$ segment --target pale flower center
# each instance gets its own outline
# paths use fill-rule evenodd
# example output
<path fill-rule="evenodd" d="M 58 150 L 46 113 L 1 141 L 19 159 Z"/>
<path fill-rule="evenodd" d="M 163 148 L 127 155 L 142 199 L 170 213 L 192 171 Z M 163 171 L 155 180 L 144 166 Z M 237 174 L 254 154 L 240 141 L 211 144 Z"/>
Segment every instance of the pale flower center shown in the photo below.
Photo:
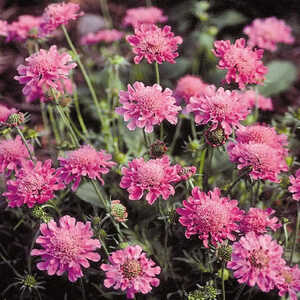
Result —
<path fill-rule="evenodd" d="M 164 171 L 163 166 L 154 161 L 151 161 L 147 162 L 139 168 L 138 173 L 138 177 L 141 183 L 148 185 L 154 185 L 152 186 L 159 185 L 162 181 L 165 175 Z"/>
<path fill-rule="evenodd" d="M 136 260 L 132 259 L 133 260 L 128 260 L 121 266 L 121 270 L 124 277 L 130 280 L 138 276 L 142 273 L 142 268 L 140 262 Z"/>
<path fill-rule="evenodd" d="M 249 260 L 252 266 L 256 268 L 261 269 L 267 267 L 269 264 L 270 260 L 268 252 L 268 250 L 258 249 L 260 250 L 254 250 L 251 252 Z"/>
<path fill-rule="evenodd" d="M 26 177 L 22 179 L 22 184 L 19 186 L 21 190 L 21 192 L 26 192 L 34 194 L 35 193 L 39 193 L 43 188 L 45 182 L 44 181 L 43 177 L 38 174 L 26 174 Z"/>

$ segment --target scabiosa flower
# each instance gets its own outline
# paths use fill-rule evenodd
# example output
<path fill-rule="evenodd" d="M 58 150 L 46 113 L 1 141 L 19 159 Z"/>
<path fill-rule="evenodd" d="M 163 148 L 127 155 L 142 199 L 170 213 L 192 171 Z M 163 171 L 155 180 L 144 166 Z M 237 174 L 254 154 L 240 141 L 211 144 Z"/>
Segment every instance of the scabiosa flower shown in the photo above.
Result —
<path fill-rule="evenodd" d="M 40 33 L 43 35 L 47 35 L 51 33 L 56 30 L 59 26 L 63 25 L 67 25 L 71 20 L 75 20 L 79 17 L 83 15 L 84 13 L 79 11 L 81 7 L 77 4 L 70 2 L 69 3 L 61 2 L 63 3 L 51 4 L 47 7 L 46 8 L 42 16 L 42 20 L 40 26 Z"/>
<path fill-rule="evenodd" d="M 41 101 L 46 101 L 45 93 L 51 88 L 55 89 L 63 93 L 64 91 L 62 81 L 68 79 L 69 73 L 72 69 L 76 67 L 76 63 L 72 62 L 72 58 L 69 54 L 65 53 L 60 54 L 57 50 L 57 47 L 53 44 L 48 51 L 43 49 L 27 58 L 26 59 L 27 65 L 20 65 L 17 69 L 20 76 L 13 77 L 21 84 L 25 84 L 23 92 L 29 102 L 41 97 Z"/>
<path fill-rule="evenodd" d="M 289 177 L 291 185 L 288 189 L 293 195 L 294 196 L 292 196 L 294 200 L 299 201 L 300 199 L 300 170 L 299 168 L 296 172 L 295 176 L 296 177 L 292 176 Z"/>
<path fill-rule="evenodd" d="M 103 29 L 105 30 L 101 30 L 94 33 L 89 33 L 86 35 L 82 37 L 80 41 L 81 45 L 88 45 L 95 44 L 100 42 L 111 43 L 120 40 L 124 35 L 124 33 L 119 31 L 115 29 Z"/>
<path fill-rule="evenodd" d="M 41 256 L 43 260 L 36 265 L 39 270 L 46 270 L 49 276 L 55 275 L 61 276 L 64 272 L 68 272 L 68 278 L 71 282 L 75 282 L 79 278 L 83 276 L 81 267 L 87 268 L 91 265 L 88 260 L 96 262 L 100 260 L 100 255 L 94 251 L 101 246 L 98 239 L 92 239 L 93 233 L 90 222 L 76 222 L 76 219 L 67 215 L 59 218 L 59 225 L 52 219 L 48 224 L 44 223 L 40 225 L 41 235 L 37 238 L 36 243 L 41 245 L 42 249 L 34 249 L 30 252 L 32 256 Z"/>
<path fill-rule="evenodd" d="M 243 102 L 249 105 L 250 108 L 252 108 L 256 107 L 262 110 L 274 111 L 273 110 L 272 98 L 267 98 L 259 94 L 252 90 L 248 90 L 246 91 L 241 93 L 241 97 Z"/>
<path fill-rule="evenodd" d="M 247 233 L 252 231 L 254 232 L 258 235 L 263 234 L 267 232 L 267 227 L 275 231 L 282 226 L 278 221 L 279 221 L 277 217 L 271 217 L 275 212 L 272 208 L 268 208 L 264 210 L 259 208 L 250 208 L 249 210 L 244 216 L 241 221 L 240 225 L 240 229 L 243 233 Z"/>
<path fill-rule="evenodd" d="M 79 149 L 72 151 L 66 153 L 66 158 L 62 157 L 59 157 L 60 166 L 57 172 L 63 181 L 67 184 L 73 182 L 72 189 L 74 191 L 77 189 L 83 176 L 87 177 L 91 179 L 98 179 L 103 185 L 104 182 L 101 176 L 103 174 L 107 174 L 112 166 L 117 164 L 111 160 L 112 156 L 103 150 L 97 151 L 90 145 L 83 145 Z"/>
<path fill-rule="evenodd" d="M 209 240 L 215 247 L 218 243 L 222 243 L 226 239 L 233 241 L 237 238 L 233 234 L 239 232 L 239 227 L 237 223 L 241 220 L 243 213 L 237 206 L 239 201 L 235 200 L 231 200 L 226 197 L 222 197 L 219 189 L 217 188 L 207 193 L 201 192 L 199 188 L 195 187 L 192 191 L 192 195 L 188 199 L 183 201 L 184 208 L 177 208 L 176 212 L 180 215 L 179 222 L 186 227 L 185 236 L 189 239 L 193 234 L 198 234 L 199 239 L 203 240 L 204 246 L 208 248 Z"/>
<path fill-rule="evenodd" d="M 227 69 L 228 71 L 226 75 L 225 80 L 228 84 L 233 81 L 239 84 L 239 88 L 243 89 L 246 84 L 262 84 L 265 79 L 265 75 L 267 72 L 267 67 L 264 66 L 262 60 L 264 50 L 260 49 L 253 49 L 246 45 L 246 40 L 242 38 L 237 40 L 232 46 L 229 40 L 223 41 L 223 40 L 214 42 L 214 45 L 216 49 L 212 51 L 216 56 L 220 58 L 218 66 L 219 69 Z"/>
<path fill-rule="evenodd" d="M 124 121 L 130 121 L 127 126 L 130 130 L 134 130 L 136 127 L 145 128 L 146 133 L 152 133 L 154 125 L 157 125 L 166 120 L 175 125 L 177 122 L 177 114 L 182 108 L 176 105 L 176 100 L 172 95 L 172 91 L 167 88 L 163 91 L 161 86 L 157 84 L 145 87 L 142 82 L 135 82 L 132 86 L 128 84 L 128 91 L 120 91 L 120 99 L 121 107 L 116 108 L 117 113 L 124 116 Z"/>
<path fill-rule="evenodd" d="M 134 27 L 140 26 L 142 24 L 150 24 L 163 23 L 167 21 L 168 17 L 163 15 L 163 11 L 160 9 L 156 7 L 152 6 L 153 7 L 141 7 L 129 9 L 126 11 L 126 15 L 123 20 L 123 24 L 124 26 L 128 26 L 130 25 Z"/>
<path fill-rule="evenodd" d="M 160 28 L 155 25 L 147 25 L 143 24 L 140 26 L 135 28 L 135 34 L 127 37 L 127 40 L 132 47 L 133 47 L 133 51 L 136 55 L 134 59 L 135 64 L 139 64 L 144 57 L 150 64 L 154 62 L 160 64 L 165 61 L 171 63 L 175 63 L 175 58 L 179 55 L 177 51 L 178 45 L 184 42 L 180 36 L 174 36 L 170 26 L 165 26 L 162 28 Z"/>
<path fill-rule="evenodd" d="M 139 200 L 143 197 L 144 191 L 147 191 L 146 199 L 151 206 L 160 195 L 166 201 L 170 196 L 175 194 L 175 190 L 171 183 L 180 181 L 180 176 L 178 175 L 176 166 L 171 166 L 169 158 L 166 155 L 161 158 L 155 159 L 150 159 L 149 161 L 145 162 L 143 158 L 138 158 L 128 163 L 129 168 L 123 167 L 121 171 L 123 176 L 120 183 L 120 187 L 129 191 L 129 200 Z"/>
<path fill-rule="evenodd" d="M 270 17 L 265 19 L 255 19 L 251 25 L 245 27 L 243 31 L 249 37 L 248 44 L 251 47 L 257 46 L 260 48 L 269 50 L 273 52 L 277 49 L 277 43 L 293 44 L 294 39 L 291 33 L 291 27 L 286 24 L 283 20 L 280 20 L 275 17 Z"/>
<path fill-rule="evenodd" d="M 116 220 L 119 222 L 124 222 L 127 220 L 128 214 L 125 206 L 121 204 L 120 200 L 113 200 L 111 203 L 111 214 L 114 218 Z"/>
<path fill-rule="evenodd" d="M 7 172 L 8 177 L 11 173 L 13 171 L 17 172 L 20 167 L 21 167 L 22 161 L 28 159 L 30 156 L 27 150 L 25 145 L 23 143 L 20 136 L 17 136 L 15 139 L 5 140 L 0 141 L 0 173 L 3 174 Z"/>
<path fill-rule="evenodd" d="M 4 123 L 6 123 L 6 122 L 10 115 L 17 112 L 18 111 L 14 108 L 12 108 L 10 109 L 5 106 L 0 104 L 0 125 Z"/>
<path fill-rule="evenodd" d="M 7 191 L 3 195 L 7 197 L 9 207 L 20 207 L 25 204 L 30 208 L 37 204 L 41 204 L 46 202 L 54 198 L 55 191 L 63 189 L 65 187 L 63 183 L 61 183 L 55 169 L 51 167 L 52 161 L 48 160 L 43 163 L 39 160 L 35 165 L 32 161 L 28 160 L 22 162 L 22 168 L 16 173 L 16 178 L 7 182 Z"/>
<path fill-rule="evenodd" d="M 6 37 L 8 33 L 8 26 L 7 21 L 3 20 L 0 19 L 0 36 L 2 36 Z"/>
<path fill-rule="evenodd" d="M 142 252 L 142 248 L 137 245 L 135 246 L 129 246 L 124 249 L 113 252 L 109 257 L 110 264 L 102 264 L 101 268 L 106 274 L 106 278 L 104 281 L 104 285 L 107 289 L 113 286 L 114 289 L 120 289 L 126 292 L 128 299 L 134 299 L 136 293 L 148 294 L 152 290 L 152 286 L 157 287 L 161 281 L 156 277 L 161 271 L 160 266 L 155 266 L 154 262 L 146 257 L 146 253 Z"/>
<path fill-rule="evenodd" d="M 226 135 L 230 135 L 232 132 L 232 128 L 240 126 L 240 120 L 244 120 L 250 112 L 248 108 L 241 100 L 239 93 L 235 91 L 224 90 L 223 88 L 219 88 L 213 95 L 206 95 L 194 97 L 190 98 L 190 102 L 187 106 L 187 112 L 193 112 L 195 116 L 195 122 L 198 124 L 203 124 L 212 123 L 210 130 L 215 130 L 219 125 L 223 128 Z"/>
<path fill-rule="evenodd" d="M 282 267 L 285 263 L 283 259 L 282 260 L 283 248 L 269 235 L 261 235 L 257 236 L 254 232 L 249 232 L 237 242 L 233 243 L 233 248 L 231 260 L 226 266 L 234 271 L 234 275 L 238 280 L 239 283 L 245 283 L 253 287 L 256 283 L 260 289 L 265 292 L 268 292 L 273 289 L 277 274 L 277 269 Z"/>

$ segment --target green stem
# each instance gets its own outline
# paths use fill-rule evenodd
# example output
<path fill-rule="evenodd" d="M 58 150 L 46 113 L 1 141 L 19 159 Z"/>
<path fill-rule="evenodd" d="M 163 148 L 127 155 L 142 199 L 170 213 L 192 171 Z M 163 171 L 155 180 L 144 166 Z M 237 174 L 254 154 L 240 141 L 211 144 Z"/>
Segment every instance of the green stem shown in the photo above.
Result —
<path fill-rule="evenodd" d="M 112 20 L 110 15 L 108 6 L 107 4 L 107 0 L 100 0 L 100 3 L 101 11 L 104 17 L 105 21 L 107 27 L 110 28 L 112 25 Z"/>
<path fill-rule="evenodd" d="M 48 135 L 50 131 L 49 128 L 49 122 L 46 110 L 46 106 L 44 102 L 41 102 L 41 111 L 43 123 L 45 129 L 47 133 L 47 135 Z"/>
<path fill-rule="evenodd" d="M 50 121 L 55 138 L 56 142 L 57 145 L 61 144 L 61 140 L 60 135 L 57 128 L 56 123 L 56 121 L 54 117 L 53 108 L 51 105 L 48 105 L 48 110 Z"/>
<path fill-rule="evenodd" d="M 146 5 L 149 7 L 153 6 L 152 5 L 152 1 L 150 0 L 146 0 Z"/>
<path fill-rule="evenodd" d="M 99 237 L 100 243 L 101 243 L 101 247 L 103 248 L 105 253 L 107 256 L 108 258 L 110 254 L 109 254 L 108 250 L 104 241 Z"/>
<path fill-rule="evenodd" d="M 160 84 L 160 80 L 159 67 L 157 62 L 155 62 L 155 67 L 156 77 L 156 81 L 159 86 Z"/>
<path fill-rule="evenodd" d="M 247 169 L 239 175 L 231 185 L 228 189 L 226 193 L 226 195 L 229 195 L 234 186 L 246 175 L 249 173 L 249 170 Z"/>
<path fill-rule="evenodd" d="M 142 129 L 145 143 L 146 148 L 148 149 L 149 148 L 149 144 L 148 141 L 147 136 L 144 129 Z"/>
<path fill-rule="evenodd" d="M 75 108 L 78 120 L 84 134 L 87 135 L 88 131 L 87 132 L 87 128 L 84 122 L 84 120 L 81 113 L 80 109 L 80 105 L 79 105 L 77 89 L 75 89 L 74 96 L 74 100 Z"/>
<path fill-rule="evenodd" d="M 18 126 L 16 126 L 17 131 L 21 138 L 29 154 L 31 160 L 34 162 L 33 154 L 29 146 L 29 145 L 26 140 L 22 132 Z"/>
<path fill-rule="evenodd" d="M 176 144 L 176 141 L 180 134 L 180 132 L 182 124 L 182 119 L 183 118 L 179 117 L 179 121 L 176 127 L 176 129 L 171 145 L 169 149 L 170 154 L 172 154 L 173 151 Z"/>
<path fill-rule="evenodd" d="M 291 265 L 293 261 L 293 257 L 296 250 L 298 234 L 299 230 L 300 220 L 300 205 L 298 202 L 297 205 L 297 215 L 296 224 L 295 233 L 292 246 L 292 250 L 289 262 L 290 266 Z"/>
<path fill-rule="evenodd" d="M 225 288 L 224 279 L 224 272 L 225 264 L 223 261 L 222 266 L 222 271 L 221 275 L 222 279 L 222 299 L 225 300 L 226 300 Z"/>
<path fill-rule="evenodd" d="M 197 140 L 197 135 L 196 131 L 195 122 L 193 117 L 191 117 L 191 127 L 192 135 L 194 140 Z"/>
<path fill-rule="evenodd" d="M 164 135 L 163 121 L 162 123 L 161 121 L 160 128 L 160 140 L 163 141 Z"/>
<path fill-rule="evenodd" d="M 202 191 L 203 189 L 203 180 L 204 172 L 205 160 L 207 149 L 208 148 L 204 148 L 201 153 L 200 159 L 199 172 L 199 177 L 198 184 L 201 189 Z"/>
<path fill-rule="evenodd" d="M 91 182 L 98 197 L 100 201 L 104 206 L 105 210 L 108 211 L 109 209 L 109 208 L 108 204 L 106 200 L 99 189 L 98 186 L 97 182 L 94 180 L 90 180 L 90 182 Z"/>

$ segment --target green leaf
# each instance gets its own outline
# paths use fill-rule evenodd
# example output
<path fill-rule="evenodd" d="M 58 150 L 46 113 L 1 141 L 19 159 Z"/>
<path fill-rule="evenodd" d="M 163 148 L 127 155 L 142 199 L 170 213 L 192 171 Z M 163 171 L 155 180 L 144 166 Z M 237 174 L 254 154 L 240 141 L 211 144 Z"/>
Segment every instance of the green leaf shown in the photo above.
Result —
<path fill-rule="evenodd" d="M 245 16 L 238 12 L 234 10 L 229 9 L 218 15 L 212 18 L 211 17 L 211 22 L 215 25 L 220 29 L 229 26 L 237 25 L 245 22 L 247 19 Z"/>
<path fill-rule="evenodd" d="M 176 60 L 176 64 L 174 64 L 166 63 L 159 66 L 159 70 L 162 78 L 167 79 L 174 79 L 179 77 L 185 74 L 191 65 L 191 64 L 190 60 L 182 57 L 177 59 Z"/>
<path fill-rule="evenodd" d="M 104 207 L 100 201 L 91 183 L 87 182 L 86 182 L 82 184 L 81 184 L 78 189 L 77 188 L 76 194 L 80 199 L 94 206 L 100 207 L 104 208 Z"/>

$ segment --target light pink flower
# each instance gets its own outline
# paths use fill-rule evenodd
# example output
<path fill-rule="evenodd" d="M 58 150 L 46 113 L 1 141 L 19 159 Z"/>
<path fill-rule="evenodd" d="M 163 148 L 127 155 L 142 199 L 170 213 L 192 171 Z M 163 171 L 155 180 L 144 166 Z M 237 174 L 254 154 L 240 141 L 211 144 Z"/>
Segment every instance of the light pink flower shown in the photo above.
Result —
<path fill-rule="evenodd" d="M 143 197 L 144 191 L 147 191 L 146 199 L 151 206 L 160 195 L 166 201 L 170 196 L 175 194 L 175 190 L 172 184 L 181 180 L 181 178 L 178 174 L 176 165 L 171 167 L 169 157 L 165 155 L 162 158 L 152 159 L 146 162 L 143 158 L 137 158 L 128 163 L 128 168 L 124 167 L 122 169 L 122 174 L 123 176 L 120 183 L 120 187 L 129 191 L 129 200 L 139 200 Z"/>
<path fill-rule="evenodd" d="M 128 91 L 120 91 L 120 98 L 119 100 L 122 106 L 115 109 L 117 113 L 124 116 L 124 121 L 130 121 L 127 126 L 130 130 L 134 130 L 136 127 L 145 128 L 146 133 L 151 133 L 153 130 L 153 126 L 160 124 L 166 119 L 168 121 L 172 124 L 177 124 L 177 115 L 181 108 L 182 107 L 176 105 L 176 101 L 171 90 L 167 88 L 163 91 L 161 86 L 157 84 L 145 87 L 142 82 L 135 82 L 132 86 L 128 84 Z"/>
<path fill-rule="evenodd" d="M 160 266 L 155 266 L 156 263 L 146 257 L 146 253 L 142 252 L 142 248 L 137 245 L 135 246 L 128 246 L 127 248 L 113 252 L 109 257 L 110 264 L 102 264 L 101 269 L 106 272 L 106 278 L 103 285 L 107 288 L 113 287 L 115 290 L 120 289 L 126 292 L 128 299 L 134 299 L 136 293 L 148 294 L 152 290 L 152 286 L 157 287 L 161 281 L 156 277 L 161 271 Z"/>
<path fill-rule="evenodd" d="M 8 25 L 7 21 L 3 20 L 0 19 L 0 36 L 2 36 L 6 37 L 8 33 Z"/>
<path fill-rule="evenodd" d="M 231 91 L 222 89 L 224 88 L 219 88 L 213 95 L 213 93 L 195 97 L 190 98 L 190 101 L 186 108 L 187 112 L 193 112 L 195 116 L 195 122 L 198 124 L 206 124 L 211 123 L 211 131 L 216 129 L 219 125 L 223 128 L 226 135 L 230 135 L 232 133 L 232 129 L 240 126 L 240 121 L 245 119 L 250 112 L 248 107 L 243 103 L 239 94 L 237 91 Z"/>
<path fill-rule="evenodd" d="M 64 81 L 68 79 L 69 74 L 72 69 L 76 67 L 76 63 L 72 62 L 72 58 L 69 54 L 65 53 L 60 54 L 57 50 L 57 48 L 54 44 L 48 51 L 43 49 L 27 58 L 26 59 L 27 65 L 21 65 L 17 68 L 19 75 L 14 77 L 20 84 L 24 84 L 23 93 L 26 96 L 28 103 L 40 97 L 42 101 L 46 101 L 45 93 L 46 93 L 52 88 L 64 93 Z"/>
<path fill-rule="evenodd" d="M 126 11 L 126 15 L 123 20 L 123 25 L 126 26 L 132 25 L 130 26 L 136 27 L 142 24 L 150 24 L 163 23 L 167 21 L 168 17 L 163 15 L 163 11 L 160 9 L 156 7 L 152 6 L 153 7 L 140 7 L 129 9 Z"/>
<path fill-rule="evenodd" d="M 78 187 L 82 177 L 87 177 L 91 179 L 98 179 L 103 185 L 104 182 L 101 176 L 103 174 L 107 174 L 112 166 L 117 164 L 111 160 L 112 156 L 103 150 L 97 151 L 90 145 L 85 145 L 74 151 L 70 151 L 66 153 L 66 158 L 62 157 L 59 157 L 60 166 L 57 172 L 63 181 L 67 184 L 73 182 L 72 189 L 74 192 Z"/>
<path fill-rule="evenodd" d="M 53 3 L 48 6 L 45 10 L 42 16 L 42 20 L 40 26 L 40 33 L 43 35 L 47 35 L 51 33 L 56 30 L 59 26 L 63 25 L 67 25 L 71 20 L 75 20 L 79 17 L 85 13 L 79 11 L 80 7 L 78 4 L 70 2 L 68 3 L 63 2 L 61 3 Z"/>
<path fill-rule="evenodd" d="M 231 260 L 227 265 L 228 268 L 233 269 L 234 275 L 238 280 L 239 283 L 245 283 L 253 287 L 256 283 L 260 289 L 265 292 L 268 292 L 274 288 L 277 273 L 277 269 L 284 266 L 285 262 L 282 258 L 283 248 L 269 235 L 261 235 L 257 236 L 254 232 L 249 232 L 237 242 L 233 243 L 233 248 Z"/>
<path fill-rule="evenodd" d="M 51 167 L 51 160 L 48 160 L 43 163 L 39 160 L 35 165 L 32 161 L 28 160 L 22 162 L 22 168 L 16 173 L 16 178 L 7 182 L 7 191 L 3 195 L 7 197 L 9 207 L 20 207 L 25 204 L 30 208 L 37 204 L 41 204 L 47 202 L 55 197 L 55 191 L 63 189 L 65 187 L 63 183 L 61 183 L 55 169 Z"/>
<path fill-rule="evenodd" d="M 246 84 L 262 84 L 265 79 L 265 75 L 267 72 L 267 67 L 264 66 L 262 60 L 264 50 L 260 49 L 253 49 L 246 45 L 246 40 L 242 38 L 237 40 L 232 46 L 229 40 L 223 41 L 224 40 L 214 42 L 215 50 L 212 51 L 216 56 L 220 58 L 218 66 L 219 69 L 228 69 L 225 79 L 226 83 L 235 82 L 239 84 L 239 88 L 243 89 Z"/>
<path fill-rule="evenodd" d="M 10 175 L 12 171 L 18 172 L 18 169 L 21 167 L 22 161 L 27 159 L 30 157 L 25 145 L 23 143 L 19 135 L 15 139 L 5 140 L 0 141 L 0 174 L 3 174 L 7 172 L 8 177 Z"/>
<path fill-rule="evenodd" d="M 273 107 L 272 100 L 271 98 L 266 98 L 263 96 L 257 93 L 253 90 L 248 90 L 244 92 L 241 92 L 241 97 L 243 102 L 249 105 L 250 108 L 252 108 L 256 107 L 262 110 L 266 110 L 273 111 Z"/>
<path fill-rule="evenodd" d="M 170 26 L 165 26 L 162 28 L 160 28 L 155 25 L 147 25 L 143 24 L 140 26 L 135 28 L 135 34 L 131 35 L 126 38 L 129 43 L 133 48 L 133 53 L 136 54 L 134 60 L 135 64 L 139 64 L 144 57 L 150 64 L 154 62 L 160 64 L 165 61 L 171 63 L 175 63 L 175 58 L 179 55 L 177 51 L 178 47 L 183 41 L 180 36 L 174 36 Z"/>
<path fill-rule="evenodd" d="M 245 214 L 240 223 L 240 228 L 241 232 L 245 233 L 245 234 L 252 231 L 256 233 L 258 235 L 263 234 L 267 232 L 267 227 L 275 231 L 282 226 L 279 222 L 278 218 L 276 217 L 270 217 L 275 213 L 274 209 L 268 208 L 264 210 L 259 208 L 250 208 L 248 212 Z"/>
<path fill-rule="evenodd" d="M 249 37 L 248 44 L 251 47 L 257 46 L 260 48 L 269 50 L 273 52 L 277 49 L 277 43 L 293 44 L 294 38 L 291 33 L 291 27 L 286 24 L 283 20 L 280 20 L 275 17 L 270 17 L 265 19 L 255 19 L 251 25 L 245 27 L 243 31 Z"/>
<path fill-rule="evenodd" d="M 300 170 L 299 168 L 296 172 L 295 176 L 296 177 L 292 176 L 289 177 L 291 185 L 288 189 L 293 195 L 294 196 L 292 196 L 294 200 L 299 201 L 300 199 Z"/>
<path fill-rule="evenodd" d="M 183 201 L 184 208 L 177 208 L 176 212 L 180 215 L 179 222 L 186 227 L 185 235 L 188 239 L 193 235 L 198 234 L 199 239 L 203 240 L 204 246 L 208 248 L 209 240 L 215 247 L 218 243 L 222 243 L 226 239 L 233 241 L 237 238 L 233 234 L 239 232 L 239 227 L 237 223 L 241 220 L 243 213 L 237 206 L 239 201 L 235 200 L 231 200 L 226 197 L 222 197 L 219 189 L 217 188 L 207 193 L 201 192 L 199 188 L 195 187 L 192 191 L 192 195 L 188 199 Z"/>
<path fill-rule="evenodd" d="M 80 43 L 82 45 L 89 45 L 99 43 L 101 42 L 110 43 L 120 40 L 124 35 L 124 33 L 119 31 L 115 29 L 103 29 L 105 30 L 101 30 L 94 33 L 89 33 L 81 38 Z"/>
<path fill-rule="evenodd" d="M 75 282 L 79 278 L 83 276 L 81 267 L 87 268 L 91 265 L 88 260 L 96 262 L 100 260 L 100 255 L 94 251 L 101 246 L 99 240 L 95 239 L 92 239 L 93 233 L 90 222 L 76 222 L 76 219 L 66 215 L 59 219 L 59 226 L 54 220 L 40 225 L 41 235 L 37 238 L 36 243 L 41 245 L 42 249 L 34 249 L 30 252 L 32 256 L 41 256 L 43 260 L 36 265 L 39 270 L 46 270 L 49 276 L 55 275 L 61 276 L 64 272 L 68 272 L 68 278 L 71 282 Z"/>
<path fill-rule="evenodd" d="M 10 109 L 5 106 L 1 104 L 0 105 L 0 125 L 6 122 L 8 118 L 11 114 L 15 113 L 18 111 L 14 108 L 12 108 Z"/>

